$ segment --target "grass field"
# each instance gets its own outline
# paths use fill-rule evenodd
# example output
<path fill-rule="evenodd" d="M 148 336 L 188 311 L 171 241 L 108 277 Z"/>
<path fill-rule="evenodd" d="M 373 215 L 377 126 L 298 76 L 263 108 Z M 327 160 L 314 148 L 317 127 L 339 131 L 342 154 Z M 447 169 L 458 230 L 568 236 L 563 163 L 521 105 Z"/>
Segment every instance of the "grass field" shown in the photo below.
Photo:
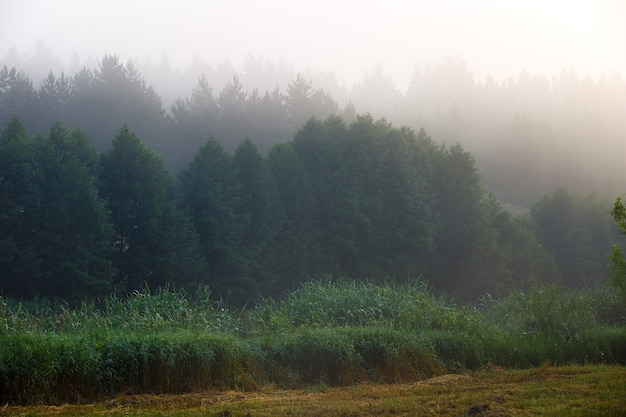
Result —
<path fill-rule="evenodd" d="M 123 298 L 113 295 L 103 300 L 72 307 L 62 303 L 37 302 L 28 304 L 0 298 L 0 405 L 7 413 L 74 413 L 164 414 L 172 404 L 172 413 L 208 415 L 286 415 L 413 415 L 423 409 L 442 413 L 435 415 L 519 415 L 546 406 L 558 411 L 565 404 L 573 410 L 606 410 L 598 415 L 620 415 L 622 404 L 626 358 L 626 307 L 616 291 L 607 288 L 568 290 L 554 286 L 536 286 L 526 291 L 516 290 L 500 300 L 486 297 L 474 305 L 457 306 L 449 299 L 436 296 L 420 282 L 392 285 L 330 280 L 307 283 L 281 300 L 265 299 L 250 308 L 232 310 L 211 298 L 204 287 L 195 294 L 163 290 L 138 292 Z"/>
<path fill-rule="evenodd" d="M 522 370 L 507 370 L 492 368 L 474 372 L 444 375 L 409 384 L 360 384 L 344 387 L 330 387 L 320 384 L 297 390 L 282 389 L 269 385 L 253 391 L 213 390 L 190 394 L 168 395 L 120 395 L 89 405 L 36 406 L 20 407 L 8 406 L 0 411 L 0 415 L 34 416 L 234 416 L 268 417 L 273 416 L 336 416 L 340 417 L 375 416 L 579 416 L 626 416 L 626 369 L 622 366 L 586 366 L 541 367 Z"/>

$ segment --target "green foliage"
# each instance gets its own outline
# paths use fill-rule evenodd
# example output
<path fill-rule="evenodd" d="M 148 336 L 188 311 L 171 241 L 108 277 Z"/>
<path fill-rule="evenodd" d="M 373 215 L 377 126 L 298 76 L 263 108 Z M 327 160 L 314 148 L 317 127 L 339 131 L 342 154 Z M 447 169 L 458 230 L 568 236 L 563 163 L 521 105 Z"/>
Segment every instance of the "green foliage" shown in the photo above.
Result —
<path fill-rule="evenodd" d="M 502 299 L 487 298 L 480 308 L 460 307 L 436 297 L 421 283 L 382 286 L 346 281 L 318 282 L 305 285 L 279 302 L 267 299 L 251 309 L 230 312 L 212 300 L 205 286 L 193 295 L 163 290 L 152 293 L 146 289 L 123 298 L 111 295 L 98 305 L 84 304 L 79 308 L 70 308 L 64 304 L 23 304 L 0 297 L 0 402 L 14 404 L 51 403 L 89 401 L 120 392 L 135 393 L 176 393 L 213 388 L 252 389 L 268 382 L 283 387 L 323 384 L 338 385 L 367 381 L 386 382 L 414 381 L 446 372 L 480 368 L 489 365 L 515 367 L 538 366 L 547 362 L 555 364 L 588 363 L 626 363 L 626 312 L 616 292 L 610 288 L 572 291 L 553 286 L 535 286 L 528 292 L 517 291 Z"/>
<path fill-rule="evenodd" d="M 109 148 L 112 139 L 121 125 L 127 122 L 142 137 L 149 141 L 151 148 L 161 153 L 166 149 L 164 133 L 168 131 L 161 99 L 151 86 L 150 87 L 130 61 L 125 64 L 115 55 L 105 55 L 99 63 L 98 67 L 94 72 L 85 68 L 72 77 L 72 92 L 63 113 L 63 122 L 70 125 L 83 127 L 93 142 L 96 149 L 101 152 Z"/>
<path fill-rule="evenodd" d="M 437 146 L 423 130 L 417 133 L 368 116 L 358 116 L 349 126 L 336 116 L 323 121 L 311 119 L 291 142 L 276 147 L 265 157 L 251 141 L 245 141 L 230 155 L 215 139 L 209 139 L 175 182 L 162 160 L 124 125 L 110 149 L 99 158 L 84 133 L 54 125 L 47 136 L 28 140 L 24 127 L 16 120 L 6 126 L 0 156 L 4 162 L 0 175 L 3 191 L 0 222 L 5 237 L 0 243 L 0 267 L 4 271 L 2 287 L 10 295 L 30 297 L 42 294 L 76 300 L 110 291 L 112 286 L 127 293 L 147 283 L 152 287 L 170 283 L 182 288 L 208 281 L 214 293 L 234 305 L 242 305 L 260 295 L 278 296 L 306 279 L 332 274 L 362 280 L 403 282 L 425 276 L 434 289 L 467 303 L 483 294 L 502 295 L 509 288 L 535 279 L 544 282 L 561 278 L 568 285 L 590 284 L 606 273 L 604 249 L 612 242 L 610 225 L 599 214 L 606 208 L 599 199 L 571 196 L 562 189 L 538 202 L 528 218 L 514 218 L 483 190 L 472 155 L 459 146 Z M 107 60 L 107 78 L 128 77 L 128 71 Z M 81 82 L 89 83 L 89 74 Z"/>
<path fill-rule="evenodd" d="M 558 265 L 563 283 L 570 286 L 578 286 L 589 285 L 607 275 L 606 256 L 606 251 L 612 242 L 610 218 L 605 214 L 608 210 L 608 202 L 597 198 L 592 195 L 584 197 L 568 193 L 564 188 L 559 188 L 551 195 L 545 196 L 534 204 L 530 213 L 539 241 L 545 246 L 554 257 Z"/>
<path fill-rule="evenodd" d="M 304 284 L 297 290 L 290 292 L 280 301 L 265 299 L 246 315 L 251 322 L 249 327 L 256 333 L 287 333 L 300 328 L 321 328 L 330 326 L 345 327 L 390 327 L 404 331 L 419 332 L 429 329 L 439 330 L 444 329 L 455 330 L 470 328 L 478 324 L 475 313 L 471 310 L 458 307 L 441 297 L 436 298 L 423 282 L 413 281 L 396 285 L 355 281 L 335 280 L 329 279 L 322 281 L 311 281 Z"/>
<path fill-rule="evenodd" d="M 620 248 L 613 246 L 612 251 L 608 258 L 610 262 L 609 271 L 609 277 L 608 284 L 619 289 L 623 295 L 626 302 L 626 260 Z"/>
<path fill-rule="evenodd" d="M 316 243 L 319 230 L 314 223 L 316 217 L 315 204 L 312 188 L 313 184 L 301 161 L 295 151 L 293 143 L 287 143 L 274 146 L 267 155 L 267 164 L 276 188 L 278 205 L 281 207 L 282 215 L 277 226 L 280 238 L 273 241 L 274 259 L 275 268 L 279 273 L 276 289 L 280 291 L 295 289 L 304 271 L 313 276 L 325 273 L 319 267 L 319 263 L 322 258 L 320 253 L 322 248 Z"/>
<path fill-rule="evenodd" d="M 234 152 L 231 159 L 234 190 L 232 207 L 236 217 L 235 221 L 237 249 L 229 263 L 228 275 L 229 285 L 222 287 L 238 301 L 246 301 L 257 294 L 262 285 L 270 289 L 274 286 L 276 270 L 273 270 L 272 265 L 275 255 L 272 251 L 272 245 L 277 238 L 274 234 L 280 224 L 282 207 L 278 203 L 275 185 L 265 159 L 251 141 L 245 140 Z"/>
<path fill-rule="evenodd" d="M 122 333 L 77 334 L 63 335 L 41 333 L 6 336 L 0 336 L 2 351 L 0 355 L 0 401 L 14 403 L 60 403 L 94 399 L 102 395 L 121 391 L 178 393 L 215 387 L 224 388 L 252 388 L 251 382 L 245 378 L 245 371 L 255 371 L 246 367 L 250 359 L 250 353 L 240 341 L 226 335 L 204 334 L 181 331 L 167 332 L 146 334 Z"/>
<path fill-rule="evenodd" d="M 619 289 L 626 304 L 626 260 L 621 249 L 615 245 L 613 245 L 611 254 L 609 256 L 610 265 L 609 266 L 609 285 L 613 286 Z M 620 198 L 617 198 L 611 213 L 619 229 L 619 233 L 626 236 L 626 209 Z"/>
<path fill-rule="evenodd" d="M 170 283 L 183 285 L 189 282 L 200 282 L 202 278 L 203 261 L 198 252 L 197 238 L 185 213 L 178 209 L 178 204 L 175 185 L 163 161 L 145 145 L 125 124 L 115 138 L 111 149 L 101 157 L 102 171 L 100 178 L 101 193 L 106 198 L 111 214 L 111 221 L 115 230 L 115 244 L 116 254 L 112 261 L 118 272 L 115 283 L 123 292 L 141 288 L 145 282 L 154 287 Z"/>
<path fill-rule="evenodd" d="M 38 181 L 41 177 L 36 155 L 28 139 L 24 126 L 18 118 L 14 117 L 5 127 L 0 137 L 0 233 L 2 237 L 0 241 L 0 280 L 2 288 L 7 294 L 17 296 L 25 296 L 32 295 L 38 286 L 26 278 L 37 277 L 41 259 L 36 246 L 36 219 L 31 215 L 37 208 L 42 195 L 41 185 Z"/>
<path fill-rule="evenodd" d="M 608 275 L 613 285 L 625 287 L 622 247 L 606 214 L 608 203 L 592 196 L 580 197 L 560 189 L 536 202 L 528 217 L 516 218 L 507 213 L 493 196 L 486 195 L 476 161 L 461 145 L 440 146 L 423 131 L 395 127 L 385 120 L 356 114 L 368 100 L 364 90 L 377 91 L 376 102 L 366 104 L 378 116 L 397 115 L 395 121 L 427 126 L 438 142 L 466 139 L 468 121 L 475 127 L 482 116 L 467 109 L 463 100 L 447 104 L 451 90 L 470 92 L 476 86 L 463 62 L 452 59 L 415 76 L 405 98 L 379 68 L 353 91 L 356 107 L 350 102 L 341 113 L 330 94 L 299 73 L 283 92 L 277 87 L 271 91 L 247 90 L 236 75 L 218 93 L 209 85 L 213 80 L 230 78 L 207 68 L 188 98 L 178 100 L 167 117 L 160 98 L 131 62 L 124 63 L 115 55 L 105 55 L 94 70 L 84 68 L 69 77 L 49 72 L 38 89 L 20 69 L 4 67 L 0 70 L 0 123 L 6 123 L 0 151 L 0 287 L 5 294 L 26 298 L 44 295 L 74 301 L 109 292 L 114 284 L 121 291 L 172 283 L 179 287 L 209 282 L 213 291 L 238 306 L 260 295 L 278 296 L 307 279 L 331 274 L 363 280 L 404 282 L 424 276 L 437 292 L 450 294 L 458 301 L 472 301 L 482 294 L 503 295 L 510 287 L 524 287 L 530 279 L 543 282 L 559 280 L 570 286 L 593 285 Z M 530 111 L 497 128 L 490 117 L 488 125 L 510 136 L 494 154 L 524 154 L 531 157 L 543 145 L 543 125 Z M 550 94 L 548 83 L 524 73 L 507 90 L 518 103 L 517 88 L 543 92 L 544 105 L 580 83 L 575 73 L 566 73 Z M 530 175 L 561 182 L 570 185 L 584 177 L 544 175 L 559 166 L 539 159 L 531 175 L 519 159 L 505 167 L 521 182 Z M 491 170 L 490 183 L 504 195 L 527 202 L 531 187 L 512 187 L 504 193 L 501 170 Z M 180 170 L 209 136 L 213 137 L 175 182 L 157 153 L 167 158 L 167 166 Z M 618 225 L 624 226 L 624 210 L 619 198 L 613 211 Z M 490 83 L 480 86 L 482 93 L 497 93 L 498 87 Z M 84 128 L 89 134 L 64 129 L 59 122 Z M 482 173 L 492 155 L 478 154 Z M 144 140 L 137 142 L 128 128 L 118 129 L 124 121 Z M 607 270 L 605 250 L 616 244 Z M 265 65 L 251 60 L 245 64 L 257 70 Z M 29 140 L 28 131 L 48 133 Z M 432 119 L 427 115 L 437 108 L 444 110 Z M 179 205 L 178 185 L 185 203 Z M 441 78 L 436 71 L 450 72 Z"/>
<path fill-rule="evenodd" d="M 32 80 L 21 71 L 15 68 L 9 69 L 5 64 L 0 70 L 0 124 L 3 125 L 10 122 L 12 118 L 16 117 L 35 121 L 38 117 L 38 99 L 36 90 L 34 89 Z M 26 130 L 23 125 L 24 131 Z"/>
<path fill-rule="evenodd" d="M 418 276 L 425 271 L 424 261 L 432 247 L 436 214 L 433 206 L 430 181 L 433 175 L 429 160 L 428 147 L 429 138 L 423 136 L 417 137 L 411 130 L 394 128 L 383 120 L 375 121 L 369 116 L 359 117 L 349 127 L 339 118 L 330 118 L 323 122 L 311 119 L 294 138 L 293 147 L 310 179 L 313 193 L 317 246 L 322 249 L 318 262 L 323 272 L 363 279 L 374 277 L 381 280 L 393 278 L 403 280 Z"/>
<path fill-rule="evenodd" d="M 335 385 L 351 384 L 365 381 L 390 382 L 417 380 L 440 373 L 441 367 L 420 337 L 409 333 L 401 333 L 391 329 L 364 327 L 360 328 L 347 327 L 339 328 L 304 329 L 278 338 L 266 339 L 262 346 L 268 353 L 268 372 L 273 379 L 286 382 L 291 386 L 316 383 Z"/>
<path fill-rule="evenodd" d="M 109 222 L 109 214 L 105 202 L 100 198 L 96 184 L 96 154 L 86 137 L 79 131 L 70 133 L 58 125 L 51 127 L 49 136 L 36 138 L 33 143 L 39 159 L 42 189 L 41 210 L 36 212 L 41 222 L 39 226 L 42 264 L 41 273 L 44 278 L 40 288 L 43 294 L 52 295 L 75 301 L 84 299 L 90 296 L 107 294 L 112 290 L 112 279 L 115 272 L 110 260 L 113 250 L 113 229 Z"/>
<path fill-rule="evenodd" d="M 110 261 L 113 231 L 110 225 L 105 202 L 100 198 L 96 185 L 96 154 L 87 139 L 80 131 L 70 132 L 58 125 L 53 126 L 48 136 L 39 136 L 29 142 L 15 120 L 5 131 L 0 153 L 0 159 L 5 160 L 0 173 L 4 200 L 1 208 L 4 240 L 0 250 L 0 268 L 3 272 L 0 287 L 8 294 L 16 296 L 42 295 L 76 301 L 85 297 L 105 294 L 113 290 L 111 285 L 114 271 Z"/>
<path fill-rule="evenodd" d="M 585 330 L 591 328 L 597 323 L 618 324 L 623 322 L 625 310 L 619 304 L 614 291 L 603 289 L 583 289 L 575 291 L 569 291 L 558 285 L 541 285 L 535 284 L 527 291 L 519 290 L 511 291 L 508 296 L 500 300 L 495 300 L 488 297 L 483 299 L 489 319 L 495 324 L 508 330 L 516 329 L 529 334 L 557 335 L 564 340 L 580 337 Z"/>
<path fill-rule="evenodd" d="M 500 244 L 500 232 L 494 225 L 501 210 L 493 199 L 489 199 L 484 190 L 472 155 L 457 144 L 449 148 L 442 146 L 433 150 L 433 161 L 435 169 L 434 185 L 436 206 L 439 219 L 435 242 L 436 249 L 429 261 L 429 269 L 432 285 L 463 300 L 475 299 L 487 289 L 497 292 L 510 285 L 509 257 L 505 251 L 506 246 Z"/>
<path fill-rule="evenodd" d="M 626 234 L 626 208 L 622 202 L 621 198 L 617 198 L 612 209 L 611 213 L 619 229 L 620 234 Z"/>

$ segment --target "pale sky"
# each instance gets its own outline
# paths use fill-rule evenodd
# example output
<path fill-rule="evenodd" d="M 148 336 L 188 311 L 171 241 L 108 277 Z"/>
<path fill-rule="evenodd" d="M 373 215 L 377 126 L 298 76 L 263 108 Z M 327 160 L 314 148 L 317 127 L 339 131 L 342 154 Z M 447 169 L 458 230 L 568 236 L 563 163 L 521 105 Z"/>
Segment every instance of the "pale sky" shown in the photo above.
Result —
<path fill-rule="evenodd" d="M 299 71 L 308 68 L 335 71 L 339 80 L 350 84 L 359 81 L 366 71 L 372 71 L 379 63 L 401 88 L 405 86 L 416 65 L 435 63 L 447 56 L 461 57 L 479 80 L 490 74 L 497 79 L 517 75 L 522 69 L 551 76 L 571 67 L 581 73 L 596 76 L 617 70 L 626 76 L 626 0 L 457 0 L 429 1 L 375 0 L 263 0 L 150 1 L 138 0 L 0 0 L 0 58 L 14 45 L 20 53 L 31 54 L 39 39 L 67 64 L 75 50 L 84 62 L 89 55 L 98 60 L 106 53 L 119 55 L 122 60 L 135 59 L 142 63 L 146 58 L 158 64 L 165 53 L 177 66 L 188 66 L 194 53 L 213 64 L 228 60 L 238 69 L 248 53 L 277 62 L 281 59 Z"/>

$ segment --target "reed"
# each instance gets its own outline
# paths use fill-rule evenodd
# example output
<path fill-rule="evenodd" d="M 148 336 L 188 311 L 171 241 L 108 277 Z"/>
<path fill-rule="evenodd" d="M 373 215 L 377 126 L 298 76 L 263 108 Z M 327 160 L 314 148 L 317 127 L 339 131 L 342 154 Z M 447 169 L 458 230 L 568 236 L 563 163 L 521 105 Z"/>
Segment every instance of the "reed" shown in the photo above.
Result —
<path fill-rule="evenodd" d="M 382 382 L 413 381 L 445 372 L 479 369 L 493 365 L 511 368 L 526 368 L 550 363 L 556 365 L 601 363 L 626 365 L 626 313 L 621 299 L 609 288 L 570 290 L 552 286 L 537 286 L 525 291 L 513 291 L 503 299 L 483 298 L 477 306 L 458 306 L 446 298 L 434 295 L 422 282 L 412 282 L 399 285 L 330 280 L 310 282 L 280 300 L 262 299 L 254 308 L 232 311 L 213 299 L 205 286 L 193 294 L 164 289 L 153 292 L 147 289 L 122 298 L 115 295 L 73 308 L 63 303 L 44 301 L 25 303 L 0 298 L 0 404 L 52 404 L 89 401 L 118 393 L 182 393 L 210 388 L 231 389 L 253 389 L 270 383 L 283 387 L 299 387 L 319 384 L 342 385 L 365 381 Z"/>

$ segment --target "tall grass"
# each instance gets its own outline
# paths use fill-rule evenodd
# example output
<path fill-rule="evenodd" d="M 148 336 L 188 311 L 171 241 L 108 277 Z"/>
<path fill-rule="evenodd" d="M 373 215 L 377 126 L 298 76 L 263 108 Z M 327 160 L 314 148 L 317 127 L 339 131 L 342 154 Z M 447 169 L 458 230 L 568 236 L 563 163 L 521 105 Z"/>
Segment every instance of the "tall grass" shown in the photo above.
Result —
<path fill-rule="evenodd" d="M 446 372 L 480 368 L 489 364 L 520 368 L 544 364 L 593 363 L 626 363 L 626 310 L 618 295 L 609 289 L 566 290 L 552 286 L 537 286 L 527 291 L 513 291 L 503 299 L 484 298 L 478 306 L 457 306 L 445 297 L 437 297 L 420 281 L 398 285 L 329 280 L 310 282 L 280 300 L 264 299 L 248 310 L 231 311 L 212 299 L 206 286 L 191 294 L 163 289 L 153 293 L 146 289 L 123 298 L 115 295 L 73 309 L 62 303 L 22 303 L 0 298 L 0 403 L 22 404 L 88 401 L 120 392 L 178 393 L 209 388 L 252 388 L 269 383 L 287 387 L 322 383 L 332 385 L 350 384 L 361 381 L 392 382 L 416 380 Z"/>
<path fill-rule="evenodd" d="M 257 307 L 246 314 L 246 331 L 252 334 L 270 334 L 288 332 L 301 328 L 358 327 L 389 327 L 397 330 L 414 331 L 434 330 L 471 331 L 475 327 L 480 326 L 479 317 L 472 308 L 459 307 L 448 301 L 443 297 L 436 297 L 424 283 L 418 281 L 395 285 L 389 284 L 376 285 L 370 282 L 335 280 L 314 281 L 303 284 L 301 288 L 288 294 L 280 301 L 269 299 L 262 300 Z"/>

